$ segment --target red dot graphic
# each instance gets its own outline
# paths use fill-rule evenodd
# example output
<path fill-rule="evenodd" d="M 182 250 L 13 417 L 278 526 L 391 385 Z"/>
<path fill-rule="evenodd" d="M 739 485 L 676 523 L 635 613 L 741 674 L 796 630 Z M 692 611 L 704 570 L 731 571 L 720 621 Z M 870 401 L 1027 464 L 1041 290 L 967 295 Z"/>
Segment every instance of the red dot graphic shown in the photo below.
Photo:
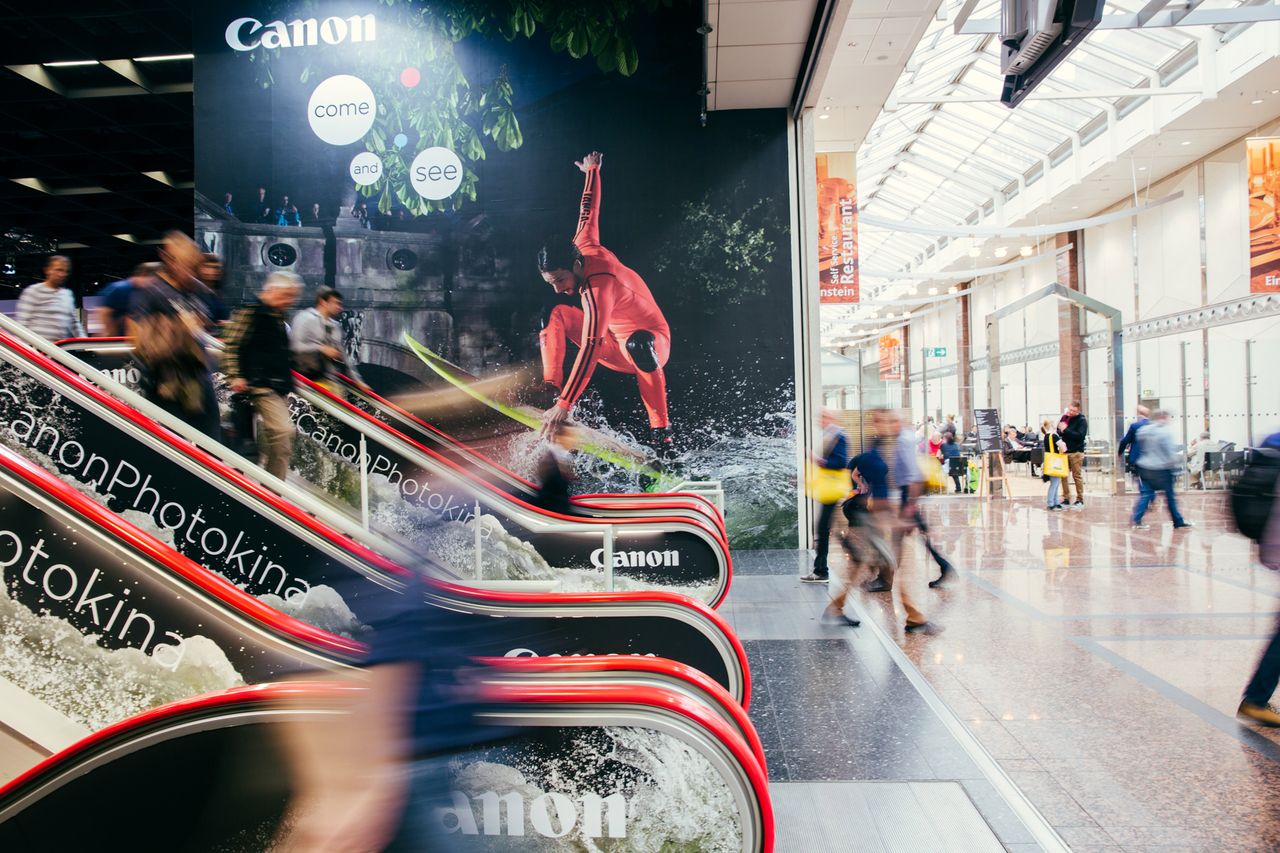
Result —
<path fill-rule="evenodd" d="M 419 69 L 412 67 L 406 67 L 400 74 L 400 82 L 406 87 L 416 87 L 421 81 L 421 75 Z"/>

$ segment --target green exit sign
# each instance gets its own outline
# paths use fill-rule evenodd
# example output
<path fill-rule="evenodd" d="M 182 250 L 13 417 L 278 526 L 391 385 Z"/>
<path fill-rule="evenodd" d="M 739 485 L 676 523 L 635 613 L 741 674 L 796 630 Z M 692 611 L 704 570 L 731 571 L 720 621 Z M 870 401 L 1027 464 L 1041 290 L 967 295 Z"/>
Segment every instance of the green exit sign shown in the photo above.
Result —
<path fill-rule="evenodd" d="M 947 356 L 947 347 L 934 347 L 932 348 L 925 348 L 925 356 L 928 357 L 943 358 Z"/>

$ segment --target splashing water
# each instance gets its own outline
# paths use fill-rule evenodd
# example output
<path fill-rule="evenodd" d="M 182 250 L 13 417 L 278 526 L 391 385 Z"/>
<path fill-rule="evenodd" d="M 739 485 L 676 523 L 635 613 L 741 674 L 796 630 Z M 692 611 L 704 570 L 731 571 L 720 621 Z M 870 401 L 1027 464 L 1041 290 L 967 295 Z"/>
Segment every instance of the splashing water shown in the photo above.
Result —
<path fill-rule="evenodd" d="M 794 547 L 796 536 L 795 408 L 793 390 L 789 385 L 779 388 L 757 416 L 708 420 L 677 436 L 677 446 L 683 448 L 675 459 L 661 464 L 684 479 L 720 480 L 725 493 L 725 525 L 732 549 Z M 573 455 L 579 493 L 632 493 L 644 491 L 649 484 L 641 474 L 614 466 L 582 452 Z M 533 479 L 541 441 L 535 432 L 521 431 L 492 449 L 497 461 L 526 478 Z M 645 465 L 658 466 L 654 452 L 629 433 L 610 426 L 599 412 L 599 407 L 587 405 L 578 410 L 577 420 L 642 456 Z"/>
<path fill-rule="evenodd" d="M 542 749 L 536 744 L 495 749 L 454 761 L 450 768 L 453 788 L 475 802 L 488 791 L 503 796 L 514 793 L 523 801 L 526 821 L 534 802 L 550 790 L 576 800 L 593 793 L 603 798 L 620 793 L 627 802 L 626 839 L 592 838 L 584 834 L 582 820 L 563 838 L 542 838 L 520 849 L 571 853 L 615 851 L 688 851 L 692 853 L 735 853 L 742 848 L 739 819 L 731 792 L 706 758 L 676 738 L 648 729 L 623 727 L 576 730 L 564 748 Z M 528 827 L 507 826 L 511 811 L 505 811 L 499 826 L 485 826 L 483 831 L 529 835 Z M 498 836 L 487 846 L 466 845 L 468 850 L 511 850 L 511 839 Z"/>
<path fill-rule="evenodd" d="M 132 648 L 113 650 L 97 646 L 95 636 L 86 636 L 65 621 L 48 614 L 36 614 L 10 596 L 7 589 L 0 585 L 0 675 L 71 719 L 94 731 L 133 714 L 172 701 L 245 683 L 222 651 L 212 640 L 198 635 L 185 638 L 177 666 L 172 668 L 160 661 L 174 659 L 173 646 L 157 645 L 149 655 Z"/>

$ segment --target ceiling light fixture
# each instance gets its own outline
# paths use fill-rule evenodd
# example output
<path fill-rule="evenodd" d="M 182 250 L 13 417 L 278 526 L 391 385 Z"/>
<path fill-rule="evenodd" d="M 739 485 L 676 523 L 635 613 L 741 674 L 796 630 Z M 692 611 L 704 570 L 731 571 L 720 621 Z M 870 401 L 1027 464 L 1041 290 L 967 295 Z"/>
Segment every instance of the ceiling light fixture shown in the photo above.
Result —
<path fill-rule="evenodd" d="M 1259 105 L 1263 103 L 1263 99 L 1259 98 L 1255 99 L 1254 98 L 1251 102 L 1252 105 Z"/>
<path fill-rule="evenodd" d="M 822 120 L 828 119 L 830 116 L 829 114 L 824 112 L 819 115 L 818 118 Z"/>
<path fill-rule="evenodd" d="M 1140 172 L 1147 171 L 1148 167 L 1146 166 L 1140 166 L 1136 168 L 1138 169 L 1136 170 Z"/>
<path fill-rule="evenodd" d="M 98 60 L 88 60 L 62 61 L 41 63 L 45 67 L 53 67 L 57 68 L 64 67 L 90 66 L 99 64 Z"/>
<path fill-rule="evenodd" d="M 1030 257 L 1034 252 L 1033 247 L 1029 245 L 1025 245 L 1020 248 L 1020 253 L 1022 257 Z"/>
<path fill-rule="evenodd" d="M 1191 142 L 1190 140 L 1184 140 L 1179 144 L 1182 146 L 1188 146 L 1192 143 Z"/>
<path fill-rule="evenodd" d="M 1007 247 L 1001 246 L 996 248 L 994 254 L 996 258 L 1002 259 L 1007 257 L 1009 251 Z"/>
<path fill-rule="evenodd" d="M 169 61 L 192 60 L 195 54 L 187 53 L 182 54 L 160 55 L 151 56 L 137 57 L 132 60 L 136 62 L 158 62 Z"/>
<path fill-rule="evenodd" d="M 981 256 L 981 249 L 975 246 L 968 249 L 968 256 L 972 258 L 977 258 Z"/>
<path fill-rule="evenodd" d="M 928 294 L 931 296 L 935 296 L 938 294 L 938 290 L 935 286 L 928 289 Z"/>
<path fill-rule="evenodd" d="M 948 293 L 953 294 L 958 293 L 959 289 L 958 285 L 953 285 L 948 289 Z"/>

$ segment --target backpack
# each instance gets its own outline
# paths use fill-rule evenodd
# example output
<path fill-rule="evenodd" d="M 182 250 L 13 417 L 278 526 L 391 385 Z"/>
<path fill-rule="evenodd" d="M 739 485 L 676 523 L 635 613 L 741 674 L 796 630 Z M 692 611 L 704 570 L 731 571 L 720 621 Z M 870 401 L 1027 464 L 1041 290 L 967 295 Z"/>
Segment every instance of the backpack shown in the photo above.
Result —
<path fill-rule="evenodd" d="M 1241 475 L 1231 487 L 1229 501 L 1232 518 L 1238 531 L 1253 541 L 1261 541 L 1269 522 L 1276 496 L 1277 481 L 1280 477 L 1280 451 L 1268 449 L 1254 449 L 1251 454 L 1250 460 Z"/>

